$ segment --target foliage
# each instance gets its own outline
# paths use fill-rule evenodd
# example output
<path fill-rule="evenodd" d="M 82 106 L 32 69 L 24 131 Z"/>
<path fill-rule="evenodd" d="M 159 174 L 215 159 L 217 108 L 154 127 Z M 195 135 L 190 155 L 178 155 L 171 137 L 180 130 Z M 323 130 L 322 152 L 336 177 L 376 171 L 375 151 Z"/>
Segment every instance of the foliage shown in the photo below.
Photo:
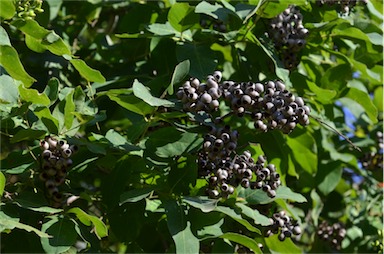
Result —
<path fill-rule="evenodd" d="M 383 96 L 382 1 L 372 0 L 346 8 L 337 1 L 330 5 L 308 0 L 188 1 L 122 1 L 2 0 L 0 4 L 0 89 L 1 169 L 0 173 L 2 252 L 71 253 L 78 252 L 125 252 L 230 253 L 246 251 L 274 253 L 321 252 L 383 252 L 383 214 L 382 145 L 376 144 L 376 134 L 382 130 Z M 217 112 L 186 112 L 176 94 L 179 87 L 192 77 L 204 81 L 216 70 L 221 70 L 223 80 L 264 83 L 270 80 L 280 80 L 293 95 L 302 97 L 311 110 L 308 126 L 298 126 L 288 135 L 277 129 L 265 132 L 255 129 L 252 120 L 239 114 L 227 114 L 232 108 L 221 102 Z M 275 165 L 282 184 L 271 197 L 261 190 L 237 186 L 230 195 L 213 200 L 206 195 L 207 180 L 199 176 L 198 156 L 205 136 L 215 124 L 230 126 L 239 133 L 236 155 L 248 150 L 256 161 L 261 154 Z M 300 37 L 300 48 L 292 51 L 290 43 L 283 44 L 284 53 L 271 37 L 271 21 L 291 6 L 302 16 L 301 25 L 308 29 L 308 36 Z M 66 161 L 60 192 L 63 199 L 52 201 L 51 187 L 41 179 L 41 172 L 52 172 L 44 168 L 44 144 L 41 140 L 58 142 L 56 168 Z M 272 216 L 281 211 L 300 227 L 301 235 L 280 241 L 278 233 L 267 237 L 266 231 L 281 220 Z M 325 225 L 344 225 L 345 236 L 337 241 L 338 250 L 331 242 L 322 241 L 317 233 Z M 296 60 L 286 68 L 286 52 Z M 221 124 L 212 120 L 210 114 L 223 118 Z M 60 160 L 66 156 L 64 151 L 73 153 L 70 160 Z"/>

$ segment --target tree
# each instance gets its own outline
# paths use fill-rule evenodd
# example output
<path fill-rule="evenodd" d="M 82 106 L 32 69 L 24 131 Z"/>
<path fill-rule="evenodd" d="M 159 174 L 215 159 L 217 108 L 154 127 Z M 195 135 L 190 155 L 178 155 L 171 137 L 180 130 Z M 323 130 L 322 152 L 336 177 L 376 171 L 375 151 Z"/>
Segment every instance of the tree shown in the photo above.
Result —
<path fill-rule="evenodd" d="M 0 4 L 0 65 L 1 158 L 0 191 L 2 198 L 0 216 L 2 252 L 70 253 L 79 252 L 237 253 L 358 252 L 383 252 L 382 112 L 383 108 L 382 3 L 376 0 L 366 1 L 287 1 L 252 0 L 246 1 L 123 1 L 2 0 Z"/>

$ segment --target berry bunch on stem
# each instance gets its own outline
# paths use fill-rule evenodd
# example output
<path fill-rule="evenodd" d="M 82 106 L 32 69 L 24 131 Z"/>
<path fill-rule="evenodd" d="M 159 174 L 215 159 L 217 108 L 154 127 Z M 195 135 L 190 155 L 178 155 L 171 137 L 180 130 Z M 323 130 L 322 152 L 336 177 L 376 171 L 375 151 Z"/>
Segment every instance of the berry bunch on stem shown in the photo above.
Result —
<path fill-rule="evenodd" d="M 40 180 L 44 182 L 45 187 L 47 196 L 51 202 L 54 207 L 61 207 L 64 200 L 63 201 L 64 195 L 60 192 L 59 188 L 65 181 L 68 171 L 72 164 L 71 155 L 78 150 L 78 147 L 74 145 L 70 145 L 63 140 L 58 140 L 52 137 L 48 136 L 44 138 L 46 139 L 40 141 L 40 146 L 42 150 L 41 157 L 41 171 L 39 176 Z"/>
<path fill-rule="evenodd" d="M 270 225 L 265 232 L 265 235 L 268 237 L 277 234 L 280 241 L 284 241 L 287 237 L 291 237 L 300 235 L 302 231 L 297 222 L 294 222 L 292 218 L 287 215 L 285 211 L 279 211 L 281 212 L 274 213 L 272 217 L 273 218 L 270 218 L 271 223 L 271 227 Z"/>
<path fill-rule="evenodd" d="M 287 69 L 292 69 L 296 67 L 300 61 L 299 53 L 306 43 L 306 38 L 309 32 L 303 25 L 302 21 L 303 17 L 299 10 L 295 6 L 290 6 L 280 14 L 273 19 L 270 24 L 270 28 L 268 32 L 270 37 L 273 42 L 276 49 L 280 54 L 282 60 L 284 64 Z"/>

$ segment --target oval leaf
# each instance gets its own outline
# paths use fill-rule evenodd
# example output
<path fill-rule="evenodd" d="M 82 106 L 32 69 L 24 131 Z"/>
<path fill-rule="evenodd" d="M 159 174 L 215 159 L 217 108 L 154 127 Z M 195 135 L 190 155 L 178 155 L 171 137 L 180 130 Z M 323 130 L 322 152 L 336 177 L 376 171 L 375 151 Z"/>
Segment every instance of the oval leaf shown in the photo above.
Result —
<path fill-rule="evenodd" d="M 136 79 L 135 80 L 133 84 L 133 92 L 135 96 L 141 99 L 145 102 L 149 104 L 151 106 L 157 107 L 158 106 L 170 107 L 174 106 L 174 103 L 167 100 L 162 99 L 152 96 L 148 89 Z"/>
<path fill-rule="evenodd" d="M 12 46 L 6 45 L 0 45 L 0 64 L 13 78 L 22 82 L 26 87 L 30 87 L 36 80 L 27 73 L 24 68 L 20 60 L 17 52 Z"/>
<path fill-rule="evenodd" d="M 90 82 L 92 82 L 105 83 L 106 81 L 104 77 L 101 73 L 100 71 L 93 69 L 86 64 L 83 60 L 79 59 L 71 59 L 70 61 L 71 63 L 76 69 L 80 74 L 83 77 Z"/>

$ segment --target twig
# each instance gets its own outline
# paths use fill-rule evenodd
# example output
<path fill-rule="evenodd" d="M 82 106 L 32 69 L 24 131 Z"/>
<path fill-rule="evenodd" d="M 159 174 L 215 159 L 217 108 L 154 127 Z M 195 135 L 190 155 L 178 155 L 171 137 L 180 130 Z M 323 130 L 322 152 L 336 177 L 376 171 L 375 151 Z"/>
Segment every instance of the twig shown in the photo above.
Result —
<path fill-rule="evenodd" d="M 335 133 L 342 137 L 355 149 L 360 152 L 362 152 L 362 150 L 357 146 L 346 136 L 339 131 L 328 124 L 322 120 L 314 116 L 310 115 L 308 116 L 312 118 L 315 120 L 324 125 L 334 132 Z"/>

